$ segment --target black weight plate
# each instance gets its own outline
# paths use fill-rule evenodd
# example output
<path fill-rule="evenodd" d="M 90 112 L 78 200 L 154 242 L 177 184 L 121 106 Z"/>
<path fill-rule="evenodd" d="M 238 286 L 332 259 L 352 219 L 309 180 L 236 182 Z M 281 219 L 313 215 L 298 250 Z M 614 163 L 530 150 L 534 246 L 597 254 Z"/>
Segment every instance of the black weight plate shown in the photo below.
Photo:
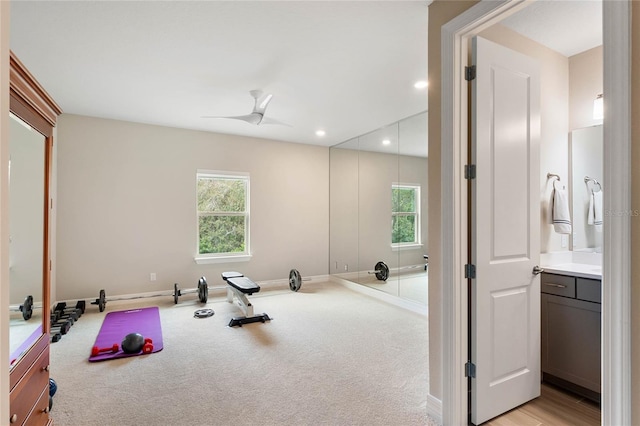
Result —
<path fill-rule="evenodd" d="M 20 307 L 24 320 L 28 320 L 32 317 L 33 309 L 33 297 L 29 294 L 25 299 L 24 304 Z"/>
<path fill-rule="evenodd" d="M 208 285 L 205 278 L 203 277 L 199 280 L 198 285 L 198 293 L 199 301 L 202 303 L 206 303 L 208 299 Z"/>
<path fill-rule="evenodd" d="M 301 287 L 302 283 L 302 279 L 300 273 L 296 269 L 292 269 L 291 271 L 290 269 L 289 280 L 289 285 L 291 290 L 295 292 L 297 292 Z"/>
<path fill-rule="evenodd" d="M 102 312 L 104 311 L 106 304 L 106 294 L 104 289 L 101 289 L 99 293 L 99 298 L 97 302 L 98 302 L 99 311 Z"/>
<path fill-rule="evenodd" d="M 180 293 L 180 291 L 177 283 L 174 283 L 174 294 L 173 292 L 174 300 L 174 304 L 178 304 Z"/>
<path fill-rule="evenodd" d="M 210 317 L 214 315 L 214 311 L 211 309 L 199 309 L 194 312 L 194 317 L 199 318 L 205 318 Z"/>
<path fill-rule="evenodd" d="M 389 268 L 384 262 L 380 261 L 375 265 L 375 271 L 376 271 L 375 275 L 377 279 L 382 281 L 386 281 L 389 276 Z"/>

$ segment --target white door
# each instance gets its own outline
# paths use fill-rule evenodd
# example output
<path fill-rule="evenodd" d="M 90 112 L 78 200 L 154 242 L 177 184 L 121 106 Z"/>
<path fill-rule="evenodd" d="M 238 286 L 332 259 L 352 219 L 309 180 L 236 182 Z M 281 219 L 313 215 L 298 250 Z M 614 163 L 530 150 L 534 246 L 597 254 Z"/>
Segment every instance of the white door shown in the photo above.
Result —
<path fill-rule="evenodd" d="M 522 404 L 540 395 L 540 277 L 532 271 L 539 261 L 540 244 L 539 157 L 540 118 L 539 107 L 539 67 L 535 60 L 477 36 L 473 41 L 472 60 L 476 67 L 476 76 L 472 83 L 472 161 L 476 166 L 476 178 L 472 180 L 471 229 L 471 262 L 476 268 L 476 279 L 472 280 L 471 315 L 471 360 L 475 367 L 475 376 L 472 380 L 471 419 L 474 424 L 479 424 Z"/>

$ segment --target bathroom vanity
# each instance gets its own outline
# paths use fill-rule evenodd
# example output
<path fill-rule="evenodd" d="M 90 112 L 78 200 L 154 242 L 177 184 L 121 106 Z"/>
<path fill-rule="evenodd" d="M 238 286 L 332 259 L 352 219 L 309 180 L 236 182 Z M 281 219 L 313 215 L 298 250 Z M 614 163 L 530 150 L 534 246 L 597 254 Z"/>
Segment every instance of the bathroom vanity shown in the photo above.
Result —
<path fill-rule="evenodd" d="M 592 265 L 576 264 L 566 264 L 546 268 L 541 278 L 541 347 L 542 351 L 541 362 L 543 380 L 600 403 L 601 380 L 601 267 Z"/>

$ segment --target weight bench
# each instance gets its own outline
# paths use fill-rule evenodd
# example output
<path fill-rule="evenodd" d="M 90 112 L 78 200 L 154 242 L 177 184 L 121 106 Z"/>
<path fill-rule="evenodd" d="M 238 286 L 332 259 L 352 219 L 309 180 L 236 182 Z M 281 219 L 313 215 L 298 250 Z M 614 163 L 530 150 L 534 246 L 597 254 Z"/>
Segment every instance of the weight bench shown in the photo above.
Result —
<path fill-rule="evenodd" d="M 238 305 L 242 310 L 245 316 L 232 318 L 229 324 L 230 327 L 239 326 L 250 323 L 270 321 L 271 319 L 266 313 L 254 315 L 253 305 L 249 301 L 247 296 L 260 291 L 260 287 L 250 279 L 237 272 L 222 272 L 222 279 L 228 284 L 227 291 L 227 302 L 232 303 L 235 295 Z"/>

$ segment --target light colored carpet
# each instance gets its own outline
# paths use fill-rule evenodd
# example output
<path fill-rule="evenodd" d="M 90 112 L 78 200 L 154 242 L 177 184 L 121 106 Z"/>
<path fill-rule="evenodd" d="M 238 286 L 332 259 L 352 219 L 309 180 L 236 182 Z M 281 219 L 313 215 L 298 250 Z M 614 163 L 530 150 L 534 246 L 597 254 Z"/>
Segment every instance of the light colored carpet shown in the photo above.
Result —
<path fill-rule="evenodd" d="M 59 384 L 51 416 L 57 426 L 85 425 L 431 425 L 426 413 L 428 382 L 428 330 L 426 318 L 331 283 L 306 283 L 298 294 L 282 289 L 263 291 L 250 297 L 257 313 L 265 312 L 273 318 L 272 322 L 251 324 L 235 328 L 227 327 L 230 318 L 241 314 L 237 306 L 227 303 L 221 294 L 209 298 L 206 307 L 214 309 L 215 316 L 204 319 L 195 319 L 192 312 L 204 306 L 186 296 L 177 306 L 167 297 L 108 303 L 106 311 L 100 314 L 93 304 L 61 341 L 51 345 L 51 376 Z M 106 312 L 159 305 L 163 330 L 164 350 L 150 355 L 92 363 L 87 360 Z"/>

